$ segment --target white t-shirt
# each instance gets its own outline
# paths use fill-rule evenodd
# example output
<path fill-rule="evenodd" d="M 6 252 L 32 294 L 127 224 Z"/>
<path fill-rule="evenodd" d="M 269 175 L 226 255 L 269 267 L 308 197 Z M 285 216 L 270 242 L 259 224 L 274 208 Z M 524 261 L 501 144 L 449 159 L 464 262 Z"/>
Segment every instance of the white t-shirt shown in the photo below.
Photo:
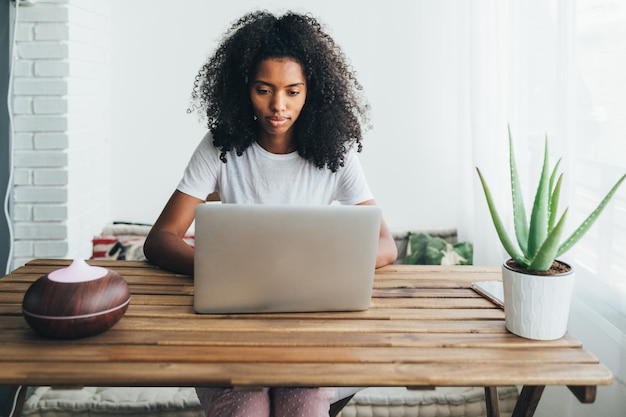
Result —
<path fill-rule="evenodd" d="M 184 193 L 203 200 L 212 192 L 218 191 L 222 202 L 227 203 L 279 204 L 298 205 L 326 205 L 335 201 L 347 205 L 354 205 L 373 198 L 355 151 L 351 150 L 346 156 L 345 165 L 333 173 L 328 167 L 321 170 L 295 152 L 287 154 L 272 154 L 256 143 L 247 148 L 240 157 L 233 151 L 226 153 L 227 163 L 222 162 L 219 157 L 221 151 L 214 146 L 211 133 L 207 133 L 198 146 L 192 156 L 177 189 Z"/>

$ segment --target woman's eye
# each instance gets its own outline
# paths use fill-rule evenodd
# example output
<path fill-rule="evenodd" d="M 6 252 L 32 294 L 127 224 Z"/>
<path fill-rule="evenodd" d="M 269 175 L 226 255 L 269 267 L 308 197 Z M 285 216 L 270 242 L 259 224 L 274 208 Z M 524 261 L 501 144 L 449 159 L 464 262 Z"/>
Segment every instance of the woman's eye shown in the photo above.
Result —
<path fill-rule="evenodd" d="M 270 90 L 268 89 L 257 89 L 257 94 L 263 95 L 265 94 L 269 94 L 270 92 Z"/>
<path fill-rule="evenodd" d="M 300 94 L 300 91 L 290 91 L 288 94 L 292 96 L 296 96 Z"/>

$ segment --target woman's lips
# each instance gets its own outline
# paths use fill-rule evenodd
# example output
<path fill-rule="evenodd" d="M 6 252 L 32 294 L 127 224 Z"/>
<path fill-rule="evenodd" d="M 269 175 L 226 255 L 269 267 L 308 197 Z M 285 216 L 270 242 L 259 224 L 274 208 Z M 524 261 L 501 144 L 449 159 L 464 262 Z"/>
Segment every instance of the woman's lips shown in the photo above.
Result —
<path fill-rule="evenodd" d="M 274 127 L 279 127 L 285 124 L 289 119 L 286 117 L 273 116 L 271 117 L 266 118 L 269 123 L 270 124 Z"/>

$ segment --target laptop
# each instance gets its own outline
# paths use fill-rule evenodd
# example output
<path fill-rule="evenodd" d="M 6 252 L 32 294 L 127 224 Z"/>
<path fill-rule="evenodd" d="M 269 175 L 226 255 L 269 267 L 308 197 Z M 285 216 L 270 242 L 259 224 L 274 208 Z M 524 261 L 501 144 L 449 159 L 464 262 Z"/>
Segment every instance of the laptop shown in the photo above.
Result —
<path fill-rule="evenodd" d="M 382 211 L 377 206 L 294 206 L 222 204 L 208 203 L 197 206 L 195 213 L 194 304 L 196 313 L 249 313 L 351 311 L 366 310 L 370 305 Z"/>

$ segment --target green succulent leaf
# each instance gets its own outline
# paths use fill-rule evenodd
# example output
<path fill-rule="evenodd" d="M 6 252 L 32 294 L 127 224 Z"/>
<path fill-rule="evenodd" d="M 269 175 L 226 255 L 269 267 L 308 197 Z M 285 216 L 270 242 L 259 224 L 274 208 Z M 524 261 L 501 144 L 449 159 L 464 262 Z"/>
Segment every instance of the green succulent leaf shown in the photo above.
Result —
<path fill-rule="evenodd" d="M 572 234 L 569 238 L 565 240 L 558 250 L 556 257 L 557 257 L 564 253 L 577 243 L 580 239 L 589 229 L 597 219 L 622 183 L 626 178 L 626 174 L 624 174 L 611 189 L 598 206 L 583 222 Z"/>
<path fill-rule="evenodd" d="M 504 248 L 511 258 L 521 265 L 528 266 L 530 261 L 520 254 L 509 237 L 498 213 L 496 209 L 489 189 L 483 176 L 478 168 L 476 168 L 479 176 L 486 199 L 495 228 L 499 238 Z"/>
<path fill-rule="evenodd" d="M 561 186 L 562 184 L 563 174 L 561 174 L 551 195 L 550 199 L 549 222 L 548 227 L 548 231 L 551 232 L 554 228 L 555 222 L 557 217 L 557 213 L 559 204 Z"/>
<path fill-rule="evenodd" d="M 563 233 L 568 210 L 566 209 L 556 225 L 538 250 L 535 256 L 528 267 L 528 271 L 546 271 L 550 269 L 558 251 L 561 236 Z"/>
<path fill-rule="evenodd" d="M 522 189 L 515 160 L 511 131 L 509 125 L 509 158 L 512 196 L 514 224 L 514 229 L 517 241 L 522 253 L 527 253 L 528 235 L 528 224 L 526 212 L 522 194 Z"/>
<path fill-rule="evenodd" d="M 530 259 L 534 258 L 537 251 L 546 239 L 548 234 L 548 224 L 550 196 L 548 149 L 547 137 L 546 137 L 544 149 L 544 158 L 542 171 L 532 210 L 530 222 L 528 247 L 525 256 Z"/>
<path fill-rule="evenodd" d="M 559 158 L 553 169 L 550 179 L 550 187 L 551 193 L 554 189 L 554 186 L 557 174 L 558 174 L 558 169 L 560 165 L 562 158 Z"/>

